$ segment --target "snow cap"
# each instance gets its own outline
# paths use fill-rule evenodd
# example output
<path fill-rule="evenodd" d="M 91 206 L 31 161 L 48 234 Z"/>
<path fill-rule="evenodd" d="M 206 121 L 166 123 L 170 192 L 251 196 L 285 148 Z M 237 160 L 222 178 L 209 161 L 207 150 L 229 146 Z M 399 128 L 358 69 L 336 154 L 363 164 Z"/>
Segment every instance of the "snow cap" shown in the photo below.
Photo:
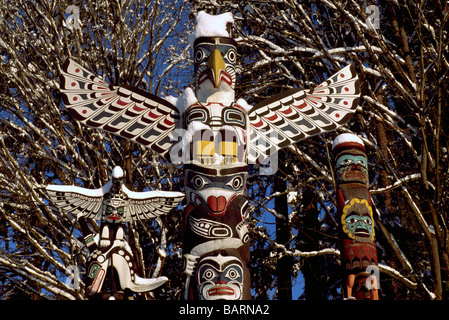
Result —
<path fill-rule="evenodd" d="M 116 166 L 116 168 L 115 166 L 112 172 L 112 177 L 116 179 L 123 178 L 124 174 L 123 170 L 120 166 Z"/>
<path fill-rule="evenodd" d="M 200 11 L 196 17 L 196 27 L 194 32 L 192 36 L 193 40 L 200 37 L 231 37 L 230 30 L 234 22 L 233 16 L 231 12 L 227 12 L 219 15 L 210 15 L 204 11 Z"/>
<path fill-rule="evenodd" d="M 178 110 L 181 115 L 182 115 L 187 108 L 194 104 L 198 103 L 198 101 L 192 88 L 190 87 L 185 87 L 185 88 L 182 94 L 178 97 L 169 96 L 165 97 L 165 99 L 174 105 Z"/>
<path fill-rule="evenodd" d="M 345 133 L 337 136 L 334 140 L 332 146 L 332 150 L 335 154 L 339 148 L 356 148 L 361 150 L 365 153 L 365 149 L 363 141 L 357 136 L 353 134 L 349 133 Z"/>
<path fill-rule="evenodd" d="M 243 98 L 239 98 L 236 102 L 236 104 L 240 106 L 245 109 L 246 112 L 249 113 L 253 106 L 248 104 Z"/>

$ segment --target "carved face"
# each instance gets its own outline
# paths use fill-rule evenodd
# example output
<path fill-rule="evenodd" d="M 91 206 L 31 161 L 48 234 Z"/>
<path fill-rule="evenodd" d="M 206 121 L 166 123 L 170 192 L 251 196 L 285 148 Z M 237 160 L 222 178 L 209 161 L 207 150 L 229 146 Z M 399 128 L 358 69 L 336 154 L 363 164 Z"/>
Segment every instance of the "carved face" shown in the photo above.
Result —
<path fill-rule="evenodd" d="M 364 184 L 368 184 L 368 169 L 367 160 L 366 156 L 360 154 L 356 154 L 344 153 L 338 157 L 336 163 L 337 175 L 337 179 L 339 183 L 345 183 L 356 182 Z"/>
<path fill-rule="evenodd" d="M 218 92 L 229 92 L 234 98 L 234 91 L 236 75 L 235 69 L 236 57 L 236 43 L 232 38 L 222 37 L 200 37 L 195 40 L 194 47 L 194 63 L 195 81 L 197 88 L 197 97 L 199 101 L 204 102 L 211 96 Z"/>
<path fill-rule="evenodd" d="M 247 116 L 243 109 L 234 104 L 228 107 L 218 103 L 212 103 L 205 105 L 193 105 L 185 112 L 184 119 L 184 124 L 187 129 L 187 133 L 190 145 L 189 150 L 183 155 L 188 157 L 183 160 L 199 165 L 232 165 L 236 163 L 246 164 L 246 140 Z"/>
<path fill-rule="evenodd" d="M 244 272 L 242 263 L 238 258 L 231 256 L 223 256 L 219 254 L 218 256 L 213 256 L 202 258 L 198 264 L 197 277 L 197 282 L 200 299 L 205 300 L 239 300 L 242 296 L 244 276 Z"/>
<path fill-rule="evenodd" d="M 125 218 L 125 210 L 126 204 L 124 200 L 120 198 L 116 197 L 113 197 L 113 198 L 105 200 L 104 203 L 104 209 L 103 216 L 106 222 L 113 223 L 115 224 L 124 222 Z"/>
<path fill-rule="evenodd" d="M 341 222 L 343 227 L 343 231 L 347 234 L 349 238 L 354 239 L 360 242 L 374 241 L 375 234 L 374 230 L 373 215 L 372 208 L 366 199 L 362 199 L 354 198 L 346 204 L 343 209 L 343 213 L 341 217 Z"/>
<path fill-rule="evenodd" d="M 210 175 L 187 169 L 185 172 L 186 196 L 188 202 L 192 203 L 196 206 L 200 206 L 206 207 L 210 215 L 221 215 L 225 213 L 230 203 L 239 195 L 243 195 L 246 182 L 246 173 L 239 173 L 222 176 Z"/>
<path fill-rule="evenodd" d="M 195 75 L 196 83 L 200 86 L 209 81 L 215 88 L 219 88 L 222 83 L 223 82 L 233 88 L 235 84 L 236 43 L 233 39 L 224 37 L 201 37 L 196 39 L 194 46 L 194 55 Z"/>

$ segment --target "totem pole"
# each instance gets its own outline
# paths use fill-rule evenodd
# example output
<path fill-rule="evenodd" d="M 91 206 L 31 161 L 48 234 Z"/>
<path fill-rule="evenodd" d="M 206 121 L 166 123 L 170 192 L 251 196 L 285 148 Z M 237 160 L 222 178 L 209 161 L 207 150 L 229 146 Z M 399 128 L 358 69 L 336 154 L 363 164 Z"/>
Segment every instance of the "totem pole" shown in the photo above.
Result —
<path fill-rule="evenodd" d="M 133 293 L 149 292 L 164 284 L 169 279 L 164 276 L 150 279 L 139 277 L 136 271 L 136 263 L 129 245 L 126 239 L 126 222 L 141 220 L 142 221 L 166 214 L 172 209 L 184 198 L 184 194 L 179 192 L 158 191 L 136 192 L 130 191 L 124 184 L 124 178 L 123 170 L 119 167 L 114 167 L 112 174 L 112 179 L 102 187 L 98 189 L 87 189 L 75 186 L 51 185 L 46 187 L 49 196 L 53 203 L 62 210 L 78 219 L 89 218 L 102 221 L 99 235 L 92 233 L 85 224 L 81 224 L 86 245 L 89 250 L 89 255 L 87 259 L 87 265 L 86 298 L 92 298 L 121 300 Z M 108 291 L 102 289 L 106 278 L 112 284 Z"/>
<path fill-rule="evenodd" d="M 237 42 L 232 38 L 233 16 L 229 12 L 215 16 L 199 11 L 195 31 L 191 38 L 193 50 L 195 79 L 194 88 L 188 87 L 179 98 L 168 97 L 163 99 L 129 85 L 111 86 L 70 59 L 64 65 L 61 80 L 61 91 L 65 103 L 71 115 L 86 125 L 113 133 L 150 148 L 170 161 L 183 164 L 186 202 L 183 213 L 183 250 L 186 278 L 185 299 L 250 299 L 250 278 L 247 266 L 250 251 L 247 225 L 248 215 L 248 200 L 245 194 L 248 163 L 263 164 L 280 149 L 309 137 L 334 130 L 348 122 L 357 108 L 359 96 L 359 81 L 353 65 L 344 68 L 314 89 L 291 89 L 251 107 L 242 99 L 235 101 L 236 59 Z"/>
<path fill-rule="evenodd" d="M 375 243 L 375 234 L 373 213 L 370 194 L 368 190 L 369 182 L 367 158 L 362 140 L 353 134 L 340 134 L 334 141 L 332 147 L 335 162 L 337 190 L 337 205 L 340 218 L 341 234 L 340 244 L 341 262 L 344 269 L 346 278 L 344 298 L 349 299 L 361 299 L 378 300 L 378 280 L 375 275 L 371 274 L 372 266 L 377 266 L 377 253 Z"/>
<path fill-rule="evenodd" d="M 197 27 L 193 39 L 195 83 L 195 102 L 187 107 L 182 117 L 182 126 L 191 135 L 190 139 L 191 143 L 183 151 L 184 177 L 187 205 L 184 210 L 184 240 L 183 247 L 187 278 L 185 289 L 185 298 L 197 300 L 233 300 L 250 299 L 250 277 L 247 265 L 249 261 L 249 237 L 246 223 L 248 202 L 245 196 L 247 172 L 246 145 L 248 122 L 246 110 L 235 101 L 234 89 L 236 77 L 235 69 L 237 44 L 230 36 L 233 18 L 229 13 L 218 16 L 210 16 L 201 11 L 197 17 Z M 216 29 L 210 30 L 212 24 Z"/>

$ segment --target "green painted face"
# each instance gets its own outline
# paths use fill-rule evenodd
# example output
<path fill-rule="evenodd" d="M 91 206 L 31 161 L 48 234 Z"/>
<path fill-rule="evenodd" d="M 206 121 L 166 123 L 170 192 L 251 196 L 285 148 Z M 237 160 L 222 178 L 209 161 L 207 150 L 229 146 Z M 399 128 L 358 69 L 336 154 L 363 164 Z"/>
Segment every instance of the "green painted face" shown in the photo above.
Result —
<path fill-rule="evenodd" d="M 120 223 L 124 222 L 125 216 L 125 204 L 123 200 L 119 199 L 113 199 L 115 198 L 108 200 L 105 201 L 104 216 L 107 222 L 112 223 Z"/>
<path fill-rule="evenodd" d="M 348 154 L 344 154 L 337 159 L 336 165 L 337 169 L 343 166 L 345 167 L 351 165 L 357 165 L 362 167 L 363 168 L 367 168 L 368 166 L 366 157 L 362 156 L 357 156 Z"/>
<path fill-rule="evenodd" d="M 345 219 L 346 223 L 346 227 L 349 232 L 349 233 L 360 236 L 371 237 L 374 231 L 373 227 L 373 223 L 370 217 L 368 216 L 361 216 L 356 214 L 352 214 L 352 215 L 346 217 Z"/>
<path fill-rule="evenodd" d="M 340 182 L 356 182 L 366 184 L 368 183 L 368 169 L 367 158 L 361 155 L 343 154 L 338 158 L 336 162 L 337 178 Z"/>
<path fill-rule="evenodd" d="M 374 240 L 374 226 L 372 208 L 366 199 L 362 199 L 354 198 L 349 202 L 345 205 L 341 219 L 343 230 L 351 239 L 355 239 L 359 241 L 366 239 Z"/>

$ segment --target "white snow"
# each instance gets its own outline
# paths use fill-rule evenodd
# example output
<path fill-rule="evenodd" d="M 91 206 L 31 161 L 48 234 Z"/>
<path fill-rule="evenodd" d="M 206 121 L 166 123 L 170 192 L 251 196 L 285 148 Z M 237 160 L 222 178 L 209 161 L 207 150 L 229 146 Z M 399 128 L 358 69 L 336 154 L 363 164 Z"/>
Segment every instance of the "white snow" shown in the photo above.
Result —
<path fill-rule="evenodd" d="M 249 113 L 253 106 L 248 104 L 245 99 L 240 98 L 236 101 L 236 105 L 237 104 L 243 108 L 244 108 L 247 113 Z"/>
<path fill-rule="evenodd" d="M 49 185 L 45 188 L 50 191 L 69 192 L 77 193 L 90 197 L 101 197 L 109 191 L 112 185 L 112 180 L 109 180 L 105 185 L 100 188 L 96 189 L 88 189 L 80 187 L 73 185 Z"/>
<path fill-rule="evenodd" d="M 171 96 L 166 96 L 163 98 L 172 104 L 176 106 L 176 105 L 178 98 L 175 97 L 170 95 Z"/>
<path fill-rule="evenodd" d="M 198 103 L 198 101 L 192 88 L 188 87 L 186 87 L 182 95 L 177 99 L 176 106 L 181 115 L 189 106 Z"/>
<path fill-rule="evenodd" d="M 204 11 L 200 11 L 197 15 L 196 20 L 196 27 L 194 32 L 192 36 L 195 39 L 201 37 L 231 37 L 227 29 L 227 24 L 233 24 L 234 21 L 232 13 L 228 12 L 218 15 L 210 15 Z"/>
<path fill-rule="evenodd" d="M 180 192 L 172 191 L 168 191 L 154 190 L 141 192 L 137 192 L 129 190 L 124 184 L 122 187 L 124 192 L 128 195 L 129 198 L 134 199 L 144 199 L 162 197 L 167 198 L 184 197 L 184 193 Z"/>
<path fill-rule="evenodd" d="M 112 177 L 118 179 L 118 178 L 122 178 L 124 175 L 123 169 L 119 166 L 118 166 L 114 167 L 114 168 L 112 172 Z"/>
<path fill-rule="evenodd" d="M 174 105 L 178 110 L 181 116 L 183 114 L 188 107 L 194 104 L 198 103 L 198 101 L 192 88 L 190 87 L 186 87 L 181 95 L 178 97 L 169 96 L 165 97 L 165 99 Z"/>
<path fill-rule="evenodd" d="M 332 150 L 338 145 L 342 143 L 351 142 L 355 142 L 360 144 L 363 146 L 364 144 L 362 140 L 357 136 L 353 134 L 349 133 L 345 133 L 338 135 L 334 140 L 332 146 Z"/>

